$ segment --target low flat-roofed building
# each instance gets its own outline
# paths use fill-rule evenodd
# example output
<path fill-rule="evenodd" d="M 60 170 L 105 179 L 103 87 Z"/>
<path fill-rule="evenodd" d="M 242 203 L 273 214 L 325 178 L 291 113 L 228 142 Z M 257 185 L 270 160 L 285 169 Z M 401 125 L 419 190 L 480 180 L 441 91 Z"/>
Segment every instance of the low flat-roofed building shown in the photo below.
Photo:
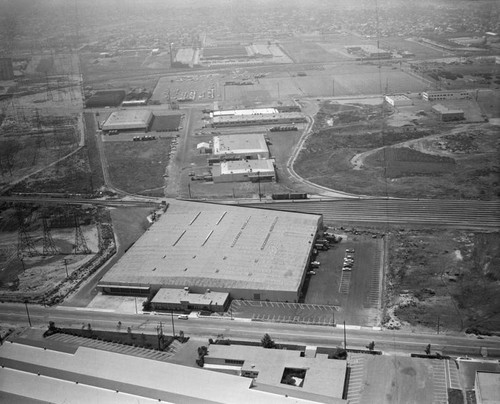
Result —
<path fill-rule="evenodd" d="M 153 310 L 181 310 L 185 311 L 192 310 L 204 310 L 216 312 L 224 312 L 229 304 L 229 293 L 215 292 L 208 290 L 204 294 L 196 293 L 190 293 L 189 288 L 181 289 L 161 288 L 156 294 L 152 300 L 151 303 Z"/>
<path fill-rule="evenodd" d="M 210 344 L 208 354 L 205 358 L 205 364 L 214 369 L 218 366 L 233 366 L 241 368 L 241 376 L 255 379 L 255 385 L 263 385 L 286 388 L 292 391 L 298 391 L 337 400 L 342 399 L 346 380 L 347 362 L 343 360 L 328 359 L 328 354 L 319 354 L 314 357 L 301 357 L 301 351 L 293 350 L 269 349 L 255 346 L 239 345 L 224 345 Z M 295 369 L 305 371 L 305 376 L 299 382 L 299 386 L 282 383 L 286 369 Z M 331 402 L 327 400 L 322 402 Z"/>
<path fill-rule="evenodd" d="M 238 159 L 269 159 L 269 150 L 265 138 L 263 134 L 239 134 L 237 135 L 222 135 L 213 137 L 213 155 L 223 161 L 225 157 L 230 157 L 231 160 Z"/>
<path fill-rule="evenodd" d="M 471 95 L 470 91 L 464 90 L 435 90 L 433 91 L 427 91 L 422 93 L 422 98 L 427 101 L 451 100 L 456 99 L 470 99 Z"/>
<path fill-rule="evenodd" d="M 207 154 L 212 152 L 212 148 L 210 144 L 206 142 L 201 142 L 197 144 L 197 149 L 199 153 L 203 154 Z"/>
<path fill-rule="evenodd" d="M 413 103 L 411 99 L 405 95 L 403 94 L 395 94 L 393 95 L 386 95 L 385 97 L 385 101 L 394 107 L 410 106 L 414 104 Z"/>
<path fill-rule="evenodd" d="M 108 351 L 84 347 L 73 348 L 61 342 L 48 347 L 33 346 L 28 343 L 9 342 L 0 346 L 0 401 L 8 403 L 64 403 L 149 404 L 161 402 L 165 403 L 220 404 L 284 404 L 297 403 L 310 404 L 319 403 L 311 393 L 311 399 L 300 392 L 295 393 L 290 389 L 278 389 L 272 390 L 256 385 L 252 379 L 230 375 L 189 366 L 185 366 Z"/>
<path fill-rule="evenodd" d="M 304 115 L 299 112 L 286 112 L 278 113 L 267 114 L 252 114 L 230 115 L 217 115 L 210 119 L 212 127 L 225 127 L 238 126 L 261 125 L 288 123 L 294 124 L 297 123 L 302 123 L 307 121 Z"/>
<path fill-rule="evenodd" d="M 223 161 L 218 164 L 213 164 L 212 173 L 214 183 L 231 182 L 242 182 L 249 181 L 254 182 L 275 181 L 276 177 L 274 164 L 274 160 L 236 160 L 232 161 Z"/>
<path fill-rule="evenodd" d="M 145 110 L 131 110 L 127 109 L 113 112 L 104 123 L 102 126 L 102 131 L 108 131 L 112 130 L 125 131 L 134 130 L 147 131 L 153 119 L 153 115 L 151 111 Z"/>
<path fill-rule="evenodd" d="M 360 48 L 362 53 L 367 57 L 374 58 L 378 57 L 379 58 L 390 58 L 392 55 L 390 51 L 383 49 L 381 49 L 373 45 L 361 45 Z"/>
<path fill-rule="evenodd" d="M 500 372 L 477 371 L 475 381 L 475 389 L 476 400 L 477 404 L 500 404 Z"/>
<path fill-rule="evenodd" d="M 251 115 L 264 115 L 275 114 L 279 113 L 278 109 L 270 107 L 271 108 L 258 108 L 252 109 L 230 110 L 214 110 L 210 115 L 210 117 L 227 116 Z"/>
<path fill-rule="evenodd" d="M 443 105 L 441 104 L 437 104 L 432 106 L 432 111 L 438 115 L 441 121 L 446 122 L 455 121 L 464 119 L 464 111 L 459 109 L 449 109 Z"/>
<path fill-rule="evenodd" d="M 322 215 L 316 215 L 196 202 L 172 201 L 167 211 L 134 244 L 103 277 L 97 287 L 105 293 L 122 294 L 124 288 L 129 294 L 136 288 L 150 288 L 150 294 L 162 288 L 188 288 L 194 293 L 203 293 L 208 289 L 215 292 L 225 292 L 238 299 L 281 301 L 298 301 L 305 278 L 317 231 L 322 227 Z"/>

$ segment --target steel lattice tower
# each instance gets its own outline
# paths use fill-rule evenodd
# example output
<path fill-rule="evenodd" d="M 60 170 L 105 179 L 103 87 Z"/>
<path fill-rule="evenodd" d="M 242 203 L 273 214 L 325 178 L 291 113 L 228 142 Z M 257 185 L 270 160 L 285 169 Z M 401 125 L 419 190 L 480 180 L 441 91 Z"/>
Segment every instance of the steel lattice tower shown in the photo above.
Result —
<path fill-rule="evenodd" d="M 43 217 L 43 250 L 42 254 L 45 255 L 55 255 L 59 254 L 59 251 L 55 245 L 51 235 L 49 225 L 48 227 L 47 219 Z"/>
<path fill-rule="evenodd" d="M 82 231 L 78 220 L 77 214 L 75 212 L 74 216 L 75 232 L 75 241 L 73 251 L 74 254 L 89 254 L 92 252 L 91 251 L 88 247 Z"/>
<path fill-rule="evenodd" d="M 18 234 L 18 238 L 17 253 L 18 257 L 30 256 L 35 256 L 39 254 L 34 245 L 34 243 L 31 237 L 27 231 L 27 225 L 22 217 L 22 213 L 18 210 L 19 229 Z"/>

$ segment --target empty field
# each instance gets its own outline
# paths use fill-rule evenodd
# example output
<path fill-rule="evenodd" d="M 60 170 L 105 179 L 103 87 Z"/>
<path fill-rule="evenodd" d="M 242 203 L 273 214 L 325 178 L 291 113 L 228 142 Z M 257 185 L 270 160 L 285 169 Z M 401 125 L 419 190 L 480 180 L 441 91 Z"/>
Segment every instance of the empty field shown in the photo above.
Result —
<path fill-rule="evenodd" d="M 420 175 L 425 174 L 431 175 L 435 174 L 446 173 L 453 171 L 455 167 L 455 160 L 449 157 L 442 156 L 423 153 L 406 147 L 401 147 L 397 148 L 384 148 L 368 156 L 365 160 L 366 165 L 372 165 L 378 167 L 384 167 L 387 176 L 394 178 L 398 178 L 404 176 Z"/>
<path fill-rule="evenodd" d="M 107 142 L 103 144 L 109 167 L 109 171 L 112 184 L 123 191 L 145 195 L 160 196 L 164 195 L 163 191 L 165 167 L 168 165 L 170 146 L 170 140 L 162 138 L 153 141 L 143 142 Z"/>

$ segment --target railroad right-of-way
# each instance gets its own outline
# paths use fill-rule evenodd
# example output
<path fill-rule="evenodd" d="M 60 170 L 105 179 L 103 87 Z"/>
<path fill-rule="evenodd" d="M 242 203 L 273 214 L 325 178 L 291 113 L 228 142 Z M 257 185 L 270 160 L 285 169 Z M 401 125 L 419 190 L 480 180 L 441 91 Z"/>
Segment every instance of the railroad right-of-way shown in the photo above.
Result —
<path fill-rule="evenodd" d="M 261 203 L 245 203 L 245 206 L 318 214 L 322 214 L 325 222 L 371 224 L 384 225 L 409 225 L 473 229 L 496 230 L 500 228 L 500 201 L 459 200 L 397 199 L 365 199 L 331 200 L 302 200 Z"/>

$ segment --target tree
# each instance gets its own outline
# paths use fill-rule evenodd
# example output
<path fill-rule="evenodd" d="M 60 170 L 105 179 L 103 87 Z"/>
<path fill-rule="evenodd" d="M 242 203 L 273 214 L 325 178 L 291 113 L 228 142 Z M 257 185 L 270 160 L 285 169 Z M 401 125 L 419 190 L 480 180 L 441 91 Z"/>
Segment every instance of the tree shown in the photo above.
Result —
<path fill-rule="evenodd" d="M 425 353 L 428 355 L 430 355 L 431 351 L 431 344 L 428 344 L 425 349 Z"/>
<path fill-rule="evenodd" d="M 275 343 L 271 338 L 270 335 L 266 333 L 261 340 L 261 346 L 265 348 L 275 348 L 276 344 Z"/>
<path fill-rule="evenodd" d="M 337 347 L 332 353 L 328 355 L 328 359 L 335 359 L 346 360 L 347 358 L 347 352 L 345 349 Z"/>
<path fill-rule="evenodd" d="M 375 346 L 375 345 L 374 341 L 370 342 L 366 347 L 367 348 L 371 351 L 373 351 Z"/>

